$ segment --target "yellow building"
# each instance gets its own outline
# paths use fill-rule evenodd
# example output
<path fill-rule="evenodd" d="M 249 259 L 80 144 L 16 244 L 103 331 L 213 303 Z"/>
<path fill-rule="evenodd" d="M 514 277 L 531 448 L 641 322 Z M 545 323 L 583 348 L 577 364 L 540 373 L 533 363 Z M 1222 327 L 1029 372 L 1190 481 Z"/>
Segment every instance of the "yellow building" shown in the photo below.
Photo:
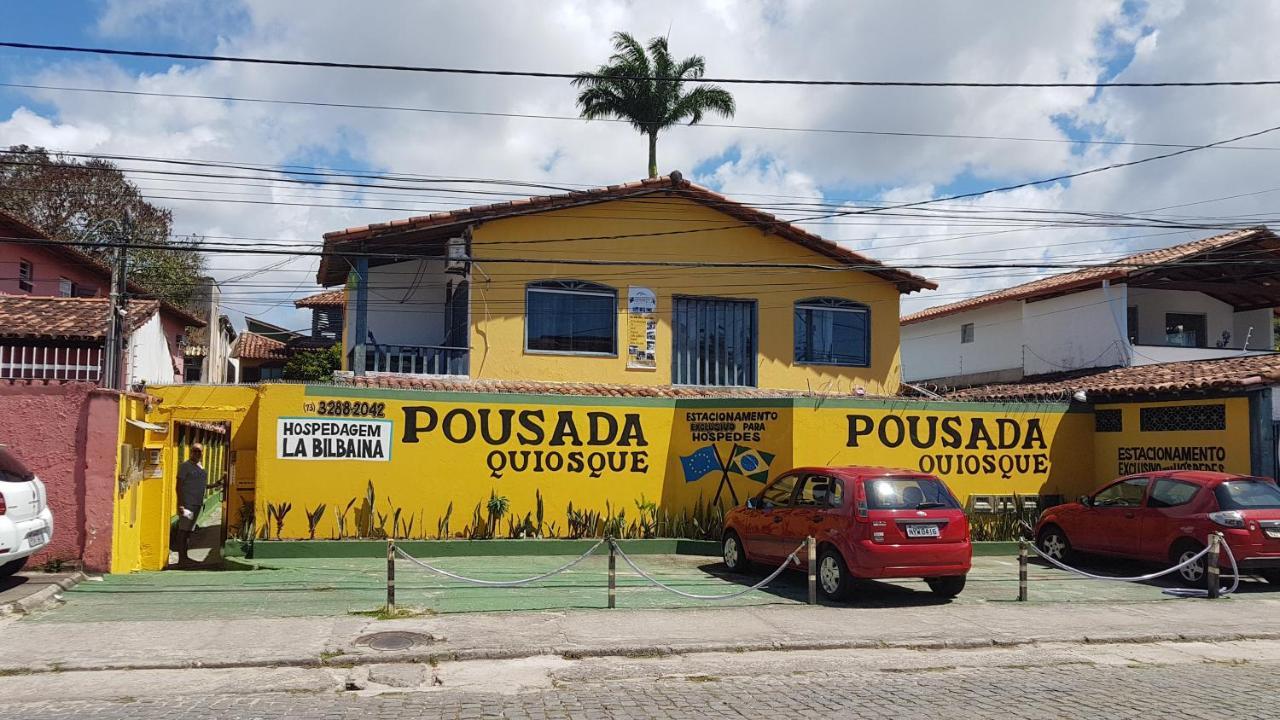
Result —
<path fill-rule="evenodd" d="M 525 380 L 655 386 L 746 387 L 893 396 L 899 385 L 898 307 L 900 294 L 936 287 L 926 279 L 887 267 L 770 215 L 688 182 L 678 174 L 630 184 L 478 207 L 327 233 L 318 279 L 323 286 L 347 285 L 344 342 L 346 365 L 355 375 L 380 372 L 465 376 L 475 380 Z"/>

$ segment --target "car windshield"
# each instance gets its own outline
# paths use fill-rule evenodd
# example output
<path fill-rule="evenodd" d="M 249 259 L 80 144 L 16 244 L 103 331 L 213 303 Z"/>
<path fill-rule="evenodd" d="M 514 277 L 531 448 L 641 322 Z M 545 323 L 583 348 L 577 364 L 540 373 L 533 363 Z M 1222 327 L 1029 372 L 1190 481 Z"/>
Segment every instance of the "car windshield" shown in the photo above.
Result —
<path fill-rule="evenodd" d="M 896 510 L 903 509 L 958 508 L 958 503 L 940 480 L 933 478 L 900 477 L 867 479 L 865 483 L 868 509 Z"/>
<path fill-rule="evenodd" d="M 1271 509 L 1280 508 L 1280 489 L 1274 483 L 1263 480 L 1235 480 L 1222 483 L 1214 489 L 1220 508 L 1226 510 Z"/>
<path fill-rule="evenodd" d="M 0 448 L 0 482 L 26 482 L 31 480 L 34 476 L 30 470 L 10 452 L 4 448 Z"/>

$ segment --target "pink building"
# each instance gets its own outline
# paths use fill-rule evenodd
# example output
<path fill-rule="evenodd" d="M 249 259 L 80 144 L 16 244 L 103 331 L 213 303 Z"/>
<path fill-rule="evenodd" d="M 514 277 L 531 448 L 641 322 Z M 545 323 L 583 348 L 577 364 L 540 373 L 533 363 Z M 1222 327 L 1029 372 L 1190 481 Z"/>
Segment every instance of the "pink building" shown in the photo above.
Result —
<path fill-rule="evenodd" d="M 0 212 L 0 295 L 0 379 L 42 379 L 100 381 L 111 276 L 111 268 L 73 247 L 47 244 L 48 235 L 12 215 Z M 125 375 L 127 385 L 181 383 L 183 379 L 183 347 L 188 328 L 204 327 L 204 321 L 165 301 L 139 299 L 147 294 L 144 289 L 130 283 L 129 315 Z"/>

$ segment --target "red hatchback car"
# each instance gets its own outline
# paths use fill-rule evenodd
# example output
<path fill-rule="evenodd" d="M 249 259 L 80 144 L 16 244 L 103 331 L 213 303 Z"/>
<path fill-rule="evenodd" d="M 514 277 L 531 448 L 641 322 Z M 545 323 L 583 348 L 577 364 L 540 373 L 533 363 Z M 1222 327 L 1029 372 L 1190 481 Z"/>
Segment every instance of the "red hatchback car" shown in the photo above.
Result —
<path fill-rule="evenodd" d="M 1221 532 L 1243 572 L 1258 572 L 1271 583 L 1280 583 L 1280 489 L 1271 479 L 1201 471 L 1161 471 L 1120 478 L 1076 502 L 1049 508 L 1043 513 L 1036 527 L 1036 543 L 1042 552 L 1065 563 L 1074 551 L 1174 564 L 1189 559 L 1205 547 L 1210 532 Z M 1205 560 L 1180 570 L 1182 580 L 1199 585 L 1206 581 Z M 1224 552 L 1220 565 L 1230 567 Z"/>
<path fill-rule="evenodd" d="M 940 479 L 918 471 L 857 466 L 849 467 L 803 467 L 786 472 L 767 484 L 759 494 L 726 514 L 722 557 L 731 571 L 745 571 L 752 561 L 776 567 L 809 536 L 816 538 L 818 553 L 818 586 L 825 596 L 836 600 L 848 596 L 855 579 L 922 577 L 936 595 L 953 597 L 962 591 L 973 558 L 968 524 L 959 502 Z"/>

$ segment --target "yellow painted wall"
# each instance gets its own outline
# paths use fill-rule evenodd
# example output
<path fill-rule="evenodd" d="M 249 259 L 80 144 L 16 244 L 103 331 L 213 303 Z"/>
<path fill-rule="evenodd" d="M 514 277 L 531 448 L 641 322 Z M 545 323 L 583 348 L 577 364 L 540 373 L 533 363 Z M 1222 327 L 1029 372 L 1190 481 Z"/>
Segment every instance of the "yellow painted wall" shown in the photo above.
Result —
<path fill-rule="evenodd" d="M 146 433 L 141 428 L 128 424 L 128 420 L 145 420 L 146 413 L 144 400 L 132 395 L 121 395 L 119 403 L 119 431 L 120 444 L 117 450 L 116 473 L 117 485 L 113 509 L 113 538 L 110 570 L 115 573 L 136 571 L 142 569 L 142 548 L 145 520 L 143 504 L 144 478 L 132 477 L 129 472 L 130 459 L 124 455 L 125 445 L 145 451 Z"/>
<path fill-rule="evenodd" d="M 1188 402 L 1102 405 L 1123 412 L 1124 433 L 1095 432 L 1094 414 L 1061 404 L 1001 404 L 817 398 L 743 399 L 593 398 L 570 396 L 436 392 L 271 384 L 255 387 L 178 387 L 150 389 L 163 400 L 153 405 L 146 419 L 161 424 L 177 419 L 233 422 L 232 447 L 237 449 L 237 485 L 252 472 L 246 500 L 255 507 L 260 537 L 301 539 L 309 537 L 308 511 L 327 506 L 315 529 L 317 540 L 339 537 L 337 515 L 345 515 L 344 538 L 367 534 L 367 487 L 374 485 L 373 527 L 416 538 L 437 537 L 437 522 L 453 504 L 448 536 L 460 535 L 493 494 L 509 499 L 509 515 L 519 519 L 534 512 L 538 492 L 543 497 L 545 529 L 567 535 L 566 507 L 597 512 L 625 510 L 628 523 L 637 517 L 637 500 L 653 501 L 669 514 L 687 511 L 700 502 L 739 503 L 760 489 L 759 479 L 801 465 L 876 465 L 928 471 L 943 477 L 963 502 L 971 495 L 1047 494 L 1074 497 L 1119 474 L 1116 457 L 1121 447 L 1221 447 L 1227 471 L 1249 473 L 1248 400 L 1240 398 Z M 138 487 L 141 523 L 127 523 L 128 493 L 117 503 L 118 570 L 162 568 L 173 496 L 171 469 L 162 481 L 146 480 Z M 1191 403 L 1224 404 L 1228 423 L 1225 431 L 1140 433 L 1137 429 L 1140 407 Z M 381 438 L 359 438 L 387 459 L 311 459 L 317 449 L 333 454 L 351 445 L 318 434 L 282 436 L 282 427 L 314 430 L 334 421 L 381 433 Z M 169 467 L 177 467 L 171 437 L 147 432 L 146 444 L 163 446 Z M 280 527 L 268 520 L 268 509 L 291 505 Z M 393 530 L 391 516 L 401 510 L 401 525 Z M 131 542 L 141 547 L 135 557 L 126 548 Z M 505 518 L 497 534 L 506 535 Z"/>
<path fill-rule="evenodd" d="M 784 269 L 629 267 L 485 262 L 485 258 L 537 257 L 552 261 L 568 258 L 729 262 L 760 261 L 833 265 L 837 262 L 775 235 L 747 226 L 705 205 L 664 194 L 645 199 L 622 200 L 483 223 L 473 231 L 472 322 L 470 375 L 474 378 L 664 385 L 671 384 L 673 295 L 691 295 L 756 300 L 758 316 L 758 387 L 848 393 L 859 387 L 874 395 L 895 395 L 899 384 L 898 289 L 887 281 L 863 272 Z M 525 286 L 531 281 L 574 278 L 612 286 L 619 293 L 618 357 L 529 354 L 524 351 Z M 793 364 L 794 302 L 814 296 L 836 297 L 867 304 L 871 315 L 871 366 L 864 368 Z M 650 288 L 658 295 L 657 370 L 628 370 L 625 344 L 627 288 L 632 285 Z M 547 238 L 587 238 L 620 234 L 641 235 L 622 239 L 581 239 L 546 243 Z M 688 235 L 660 233 L 698 228 L 728 228 Z"/>
<path fill-rule="evenodd" d="M 1251 459 L 1249 401 L 1244 397 L 1201 400 L 1115 404 L 1099 404 L 1095 409 L 1101 411 L 1120 410 L 1122 421 L 1120 432 L 1098 432 L 1095 436 L 1095 479 L 1098 485 L 1120 476 L 1163 469 L 1196 469 L 1245 474 L 1251 473 Z M 1224 405 L 1226 422 L 1224 430 L 1164 431 L 1142 431 L 1141 426 L 1141 409 L 1146 408 L 1182 406 L 1209 406 Z"/>
<path fill-rule="evenodd" d="M 739 503 L 762 487 L 747 476 L 763 462 L 766 477 L 797 465 L 868 464 L 930 470 L 945 478 L 958 495 L 1030 493 L 1072 494 L 1090 487 L 1092 466 L 1092 415 L 1054 406 L 900 402 L 871 400 L 687 400 L 424 392 L 268 384 L 261 388 L 257 482 L 258 518 L 267 518 L 269 506 L 292 505 L 281 527 L 271 524 L 271 538 L 307 538 L 307 513 L 323 503 L 327 507 L 315 531 L 319 540 L 338 536 L 337 514 L 347 509 L 347 537 L 356 534 L 357 516 L 367 517 L 367 485 L 374 484 L 374 519 L 400 508 L 404 518 L 414 515 L 414 537 L 436 537 L 437 521 L 452 502 L 451 535 L 461 532 L 493 493 L 507 497 L 517 519 L 534 510 L 537 491 L 543 496 L 546 522 L 564 532 L 569 501 L 579 510 L 625 509 L 632 520 L 641 497 L 673 513 L 719 498 L 727 505 Z M 283 438 L 280 423 L 323 423 L 336 417 L 358 420 L 389 438 L 379 446 L 389 459 L 314 459 L 316 436 Z M 905 430 L 901 443 L 891 431 L 887 445 L 877 429 L 885 423 Z M 919 433 L 932 422 L 940 429 L 931 439 Z M 727 474 L 721 470 L 736 457 L 741 465 Z M 510 415 L 511 433 L 503 431 L 503 414 Z M 851 422 L 859 434 L 851 446 Z M 961 447 L 949 447 L 953 433 Z"/>
<path fill-rule="evenodd" d="M 1091 486 L 1093 418 L 1090 412 L 1071 412 L 1065 404 L 1019 404 L 889 402 L 880 407 L 865 403 L 805 401 L 807 408 L 796 407 L 794 421 L 796 464 L 889 466 L 930 472 L 942 477 L 963 503 L 970 495 L 1057 494 L 1069 496 Z"/>
<path fill-rule="evenodd" d="M 176 510 L 176 472 L 179 461 L 174 421 L 231 422 L 231 450 L 249 453 L 250 461 L 247 465 L 238 457 L 234 496 L 230 499 L 231 523 L 237 522 L 238 496 L 245 496 L 251 508 L 253 503 L 253 453 L 257 443 L 257 410 L 258 390 L 250 386 L 229 386 L 180 385 L 149 387 L 148 394 L 156 399 L 145 412 L 145 421 L 166 427 L 166 432 L 143 431 L 122 422 L 122 437 L 140 439 L 146 449 L 161 451 L 160 477 L 144 477 L 137 487 L 117 499 L 115 518 L 116 523 L 112 563 L 112 572 L 163 569 L 168 562 L 170 522 Z M 143 419 L 143 405 L 138 401 L 127 406 L 134 419 Z M 137 508 L 136 521 L 133 511 L 135 504 Z"/>

